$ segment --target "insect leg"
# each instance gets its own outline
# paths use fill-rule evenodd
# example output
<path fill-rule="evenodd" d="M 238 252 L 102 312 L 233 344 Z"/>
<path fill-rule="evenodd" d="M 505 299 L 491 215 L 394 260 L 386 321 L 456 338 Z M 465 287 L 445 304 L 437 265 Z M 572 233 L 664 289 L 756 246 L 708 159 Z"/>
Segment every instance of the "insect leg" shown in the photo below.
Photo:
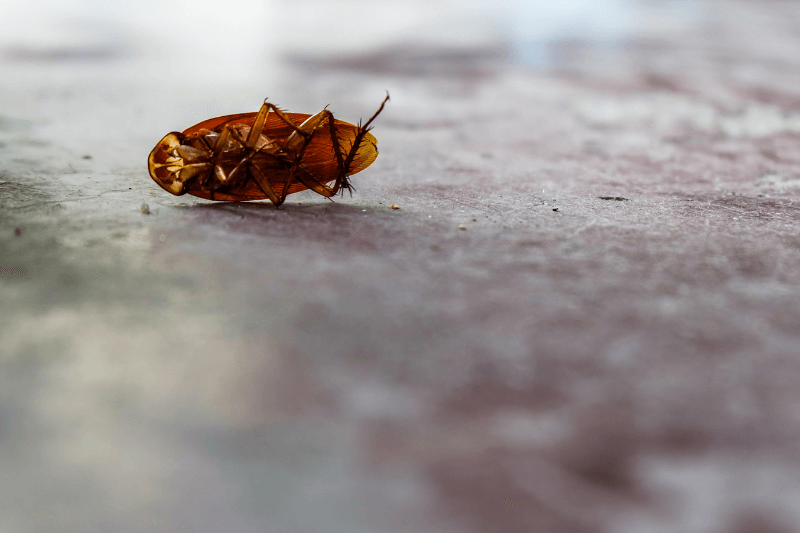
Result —
<path fill-rule="evenodd" d="M 265 101 L 262 105 L 255 119 L 248 136 L 244 143 L 247 148 L 254 148 L 262 131 L 269 113 L 271 104 L 269 104 Z"/>
<path fill-rule="evenodd" d="M 283 152 L 294 156 L 294 163 L 286 180 L 277 205 L 283 204 L 289 189 L 295 180 L 321 195 L 327 197 L 334 196 L 340 189 L 351 188 L 347 178 L 351 165 L 365 136 L 370 129 L 370 125 L 383 109 L 389 98 L 389 92 L 374 115 L 364 125 L 360 125 L 352 146 L 345 159 L 342 154 L 333 115 L 329 110 L 325 109 L 307 119 L 298 126 L 273 105 L 267 103 L 263 104 L 274 110 L 282 120 L 292 127 L 294 131 L 286 140 L 280 148 Z M 338 172 L 334 186 L 330 187 L 310 173 L 301 163 L 307 146 L 316 130 L 321 127 L 327 118 L 334 153 L 337 161 Z"/>
<path fill-rule="evenodd" d="M 335 195 L 337 191 L 337 188 L 332 188 L 322 182 L 302 165 L 299 165 L 295 173 L 295 179 L 310 189 L 325 197 L 329 198 Z"/>
<path fill-rule="evenodd" d="M 341 189 L 347 189 L 352 191 L 350 184 L 347 178 L 348 173 L 343 157 L 333 115 L 330 111 L 324 110 L 323 112 L 327 113 L 329 131 L 334 152 L 336 158 L 338 171 L 336 180 L 332 190 L 334 194 Z"/>
<path fill-rule="evenodd" d="M 250 173 L 257 184 L 272 202 L 277 206 L 283 203 L 285 196 L 279 197 L 271 185 L 268 178 L 256 164 L 251 164 L 249 167 Z"/>
<path fill-rule="evenodd" d="M 336 191 L 318 179 L 303 166 L 298 161 L 291 169 L 288 177 L 283 186 L 282 192 L 278 201 L 274 203 L 278 206 L 284 202 L 290 187 L 296 180 L 309 189 L 327 198 L 334 196 Z"/>
<path fill-rule="evenodd" d="M 275 112 L 277 116 L 281 119 L 295 131 L 291 135 L 298 134 L 304 137 L 310 137 L 310 134 L 305 131 L 299 126 L 290 118 L 283 113 L 278 107 L 273 104 L 269 103 L 265 101 L 262 107 L 262 111 L 266 108 Z M 302 124 L 305 124 L 310 119 L 308 119 Z M 261 112 L 260 110 L 259 116 Z M 256 119 L 258 119 L 258 115 Z M 255 128 L 255 121 L 254 126 Z M 265 118 L 266 121 L 266 115 Z"/>
<path fill-rule="evenodd" d="M 390 96 L 387 90 L 387 95 L 379 107 L 379 108 L 373 115 L 364 125 L 362 128 L 367 131 L 370 129 L 369 127 L 373 120 L 380 114 L 384 107 L 386 102 L 390 100 Z"/>
<path fill-rule="evenodd" d="M 221 155 L 225 148 L 233 142 L 237 141 L 233 127 L 227 124 L 221 131 L 216 141 L 211 158 L 213 164 L 213 170 L 200 185 L 202 189 L 208 192 L 212 192 L 224 185 L 230 182 L 230 178 L 238 171 L 241 165 L 238 165 L 227 174 L 218 162 Z"/>
<path fill-rule="evenodd" d="M 285 201 L 288 194 L 289 189 L 295 180 L 295 174 L 299 165 L 299 161 L 296 161 L 291 168 L 288 176 L 283 186 L 281 194 L 279 201 L 274 205 L 279 206 Z"/>
<path fill-rule="evenodd" d="M 302 158 L 309 143 L 314 133 L 328 113 L 332 116 L 329 111 L 324 110 L 307 119 L 298 127 L 289 118 L 280 114 L 278 115 L 296 130 L 282 143 L 281 150 L 285 153 L 293 155 L 294 161 L 282 191 L 280 201 L 277 205 L 282 204 L 288 194 L 288 190 L 295 180 L 299 181 L 311 189 L 327 197 L 332 196 L 335 192 L 329 194 L 329 187 L 319 181 L 304 169 L 300 170 Z M 303 178 L 299 176 L 304 173 Z"/>
<path fill-rule="evenodd" d="M 301 163 L 306 149 L 310 142 L 315 132 L 323 126 L 325 121 L 328 121 L 329 126 L 338 169 L 340 174 L 343 166 L 343 160 L 337 135 L 333 114 L 325 108 L 322 111 L 306 119 L 283 143 L 280 148 L 281 152 L 291 155 L 297 162 Z"/>
<path fill-rule="evenodd" d="M 381 104 L 379 108 L 365 124 L 359 126 L 351 148 L 345 160 L 344 164 L 345 172 L 349 172 L 350 166 L 358 151 L 365 135 L 371 129 L 370 126 L 373 121 L 382 111 L 386 103 L 390 98 L 388 91 L 387 90 L 387 95 Z"/>
<path fill-rule="evenodd" d="M 284 152 L 293 153 L 301 164 L 306 149 L 313 135 L 317 130 L 322 128 L 327 119 L 333 149 L 337 164 L 337 176 L 335 185 L 332 189 L 316 178 L 305 169 L 305 178 L 315 185 L 312 187 L 300 178 L 302 172 L 298 172 L 296 178 L 311 189 L 326 196 L 332 196 L 342 187 L 349 188 L 344 169 L 344 159 L 342 154 L 333 114 L 328 109 L 324 109 L 318 113 L 307 119 L 299 126 L 300 133 L 305 132 L 307 137 L 302 137 L 293 133 L 284 143 L 281 148 Z"/>
<path fill-rule="evenodd" d="M 222 152 L 224 147 L 227 145 L 232 135 L 233 129 L 230 125 L 226 125 L 221 131 L 214 147 L 213 154 L 213 158 L 217 158 Z"/>

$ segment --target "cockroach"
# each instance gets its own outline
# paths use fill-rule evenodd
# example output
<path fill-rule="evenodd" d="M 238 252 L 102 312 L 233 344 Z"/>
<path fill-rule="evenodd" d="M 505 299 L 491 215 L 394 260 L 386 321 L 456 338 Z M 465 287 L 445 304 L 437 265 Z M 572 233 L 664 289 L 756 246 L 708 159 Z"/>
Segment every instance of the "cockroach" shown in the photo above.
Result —
<path fill-rule="evenodd" d="M 379 108 L 367 122 L 358 126 L 339 120 L 326 108 L 314 115 L 284 112 L 266 99 L 258 112 L 222 116 L 203 121 L 181 132 L 171 132 L 161 139 L 148 156 L 149 174 L 160 187 L 174 195 L 190 194 L 204 199 L 224 201 L 237 201 L 269 199 L 277 206 L 281 205 L 289 194 L 308 189 L 328 198 L 343 190 L 353 190 L 349 177 L 367 168 L 378 157 L 377 140 L 370 132 L 372 123 L 389 99 L 388 93 Z"/>

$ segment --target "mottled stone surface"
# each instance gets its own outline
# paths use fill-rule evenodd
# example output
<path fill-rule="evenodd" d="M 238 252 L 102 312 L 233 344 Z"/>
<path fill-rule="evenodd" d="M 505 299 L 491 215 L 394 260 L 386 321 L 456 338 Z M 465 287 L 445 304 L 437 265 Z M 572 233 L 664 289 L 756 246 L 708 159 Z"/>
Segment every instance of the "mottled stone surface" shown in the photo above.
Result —
<path fill-rule="evenodd" d="M 0 531 L 9 533 L 162 531 L 291 533 L 510 532 L 565 533 L 780 533 L 800 531 L 800 203 L 800 6 L 789 2 L 714 2 L 632 3 L 636 29 L 617 39 L 574 36 L 536 40 L 463 30 L 465 44 L 387 34 L 374 46 L 294 47 L 285 27 L 273 49 L 252 41 L 241 54 L 253 68 L 243 71 L 155 51 L 169 38 L 135 32 L 71 45 L 3 43 L 0 101 Z M 393 98 L 375 125 L 381 154 L 374 166 L 354 178 L 355 194 L 332 203 L 310 193 L 295 194 L 280 210 L 265 202 L 227 204 L 166 195 L 147 175 L 145 157 L 160 136 L 216 115 L 257 109 L 264 96 L 293 111 L 312 112 L 329 103 L 338 117 L 353 122 L 372 113 L 388 88 Z M 356 15 L 359 2 L 343 2 L 340 21 Z M 274 1 L 267 16 L 290 7 Z"/>

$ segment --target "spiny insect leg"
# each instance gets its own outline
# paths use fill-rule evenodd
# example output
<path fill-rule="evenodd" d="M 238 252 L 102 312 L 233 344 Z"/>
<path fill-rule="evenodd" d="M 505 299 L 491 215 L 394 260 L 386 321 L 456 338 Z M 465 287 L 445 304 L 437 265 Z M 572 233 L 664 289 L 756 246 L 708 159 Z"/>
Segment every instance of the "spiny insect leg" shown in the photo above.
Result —
<path fill-rule="evenodd" d="M 244 143 L 247 148 L 254 148 L 261 134 L 270 110 L 270 104 L 265 101 L 262 105 L 255 119 L 248 136 Z"/>
<path fill-rule="evenodd" d="M 328 109 L 324 109 L 318 113 L 307 119 L 298 127 L 309 136 L 303 138 L 293 134 L 284 142 L 282 149 L 288 153 L 295 153 L 298 161 L 302 162 L 303 155 L 313 136 L 317 130 L 322 128 L 327 121 L 332 144 L 337 164 L 337 175 L 334 187 L 331 188 L 310 173 L 303 167 L 296 171 L 294 177 L 306 186 L 324 196 L 329 197 L 336 194 L 341 187 L 349 188 L 344 167 L 344 161 L 333 115 Z"/>
<path fill-rule="evenodd" d="M 225 147 L 228 143 L 232 135 L 234 130 L 231 125 L 226 125 L 220 133 L 215 145 L 212 158 L 216 159 L 222 152 Z"/>
<path fill-rule="evenodd" d="M 373 120 L 380 114 L 384 107 L 386 102 L 390 100 L 390 96 L 387 90 L 387 95 L 379 107 L 379 108 L 368 121 L 364 124 L 363 129 L 367 131 L 369 130 L 369 127 Z"/>
<path fill-rule="evenodd" d="M 250 161 L 246 158 L 243 158 L 235 167 L 228 172 L 224 182 L 219 185 L 225 184 L 232 188 L 234 188 L 246 181 L 247 173 L 243 167 Z"/>
<path fill-rule="evenodd" d="M 345 160 L 344 165 L 345 173 L 349 172 L 350 167 L 360 147 L 364 137 L 369 130 L 372 122 L 382 111 L 386 103 L 390 98 L 388 91 L 387 90 L 387 95 L 376 112 L 373 115 L 365 124 L 359 125 L 358 130 L 350 150 Z"/>
<path fill-rule="evenodd" d="M 283 149 L 288 152 L 295 151 L 301 162 L 307 147 L 316 131 L 322 128 L 327 120 L 329 131 L 337 165 L 337 177 L 333 190 L 307 171 L 305 180 L 313 180 L 314 186 L 311 186 L 300 178 L 301 172 L 297 173 L 296 178 L 311 189 L 327 197 L 334 195 L 342 186 L 349 187 L 344 169 L 344 160 L 341 150 L 333 114 L 328 109 L 324 109 L 306 120 L 299 127 L 309 135 L 304 139 L 290 136 L 283 145 Z"/>
<path fill-rule="evenodd" d="M 204 190 L 213 191 L 228 183 L 230 179 L 239 169 L 239 165 L 226 174 L 224 170 L 220 164 L 214 163 L 213 173 L 210 173 L 205 183 L 201 185 Z M 233 140 L 238 141 L 237 131 L 230 125 L 226 125 L 220 133 L 215 145 L 211 160 L 217 162 L 225 147 Z M 215 183 L 208 183 L 211 179 L 212 174 L 216 179 Z"/>
<path fill-rule="evenodd" d="M 293 164 L 291 168 L 288 176 L 283 186 L 280 197 L 278 202 L 275 203 L 276 207 L 280 206 L 285 200 L 288 194 L 289 189 L 295 180 L 295 174 L 299 165 L 299 160 Z"/>
<path fill-rule="evenodd" d="M 344 160 L 341 152 L 341 148 L 333 116 L 332 113 L 329 113 L 329 129 L 333 146 L 333 148 L 336 158 L 338 167 L 340 171 L 344 170 Z"/>
<path fill-rule="evenodd" d="M 321 181 L 304 167 L 305 166 L 299 165 L 295 174 L 296 180 L 315 192 L 325 197 L 329 198 L 335 195 L 337 191 L 336 189 L 330 187 Z"/>
<path fill-rule="evenodd" d="M 250 172 L 255 182 L 267 196 L 276 206 L 280 205 L 284 201 L 277 194 L 271 185 L 267 177 L 255 163 L 251 163 L 249 167 Z"/>
<path fill-rule="evenodd" d="M 281 194 L 280 203 L 275 205 L 279 205 L 283 203 L 288 193 L 289 188 L 294 182 L 297 177 L 297 173 L 299 168 L 307 146 L 311 139 L 311 134 L 298 129 L 303 135 L 309 135 L 300 146 L 299 149 L 287 146 L 294 135 L 294 132 L 284 143 L 282 149 L 289 153 L 294 152 L 294 161 Z M 305 124 L 311 119 L 308 119 L 303 123 Z"/>
<path fill-rule="evenodd" d="M 297 133 L 304 137 L 310 136 L 304 131 L 287 116 L 275 105 L 265 101 L 262 107 L 262 111 L 265 107 L 273 111 L 288 125 Z"/>
<path fill-rule="evenodd" d="M 310 142 L 314 134 L 323 124 L 327 118 L 332 122 L 332 113 L 326 109 L 323 110 L 308 118 L 299 125 L 298 130 L 292 133 L 284 142 L 281 147 L 284 152 L 291 153 L 300 153 Z"/>
<path fill-rule="evenodd" d="M 324 110 L 326 114 L 328 121 L 330 135 L 333 148 L 337 163 L 337 177 L 332 190 L 334 194 L 340 190 L 340 188 L 350 189 L 350 185 L 347 179 L 347 173 L 335 124 L 333 115 L 330 111 Z"/>
<path fill-rule="evenodd" d="M 322 182 L 307 170 L 301 163 L 303 152 L 301 151 L 291 168 L 288 176 L 284 184 L 279 202 L 275 203 L 277 207 L 284 202 L 290 188 L 296 180 L 310 189 L 319 194 L 328 198 L 336 194 L 336 190 L 332 189 Z"/>

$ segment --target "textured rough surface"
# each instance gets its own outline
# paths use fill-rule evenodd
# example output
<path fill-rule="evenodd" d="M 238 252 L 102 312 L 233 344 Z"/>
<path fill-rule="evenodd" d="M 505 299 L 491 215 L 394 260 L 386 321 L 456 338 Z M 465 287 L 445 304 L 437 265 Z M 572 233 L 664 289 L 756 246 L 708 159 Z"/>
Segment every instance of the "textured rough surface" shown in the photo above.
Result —
<path fill-rule="evenodd" d="M 522 63 L 531 49 L 481 41 L 468 49 L 425 44 L 339 52 L 334 57 L 288 47 L 243 78 L 216 79 L 184 68 L 187 78 L 169 78 L 173 63 L 114 48 L 5 48 L 0 103 L 0 531 L 7 532 L 327 532 L 748 533 L 800 531 L 800 231 L 800 40 L 795 28 L 799 7 L 791 2 L 709 2 L 688 21 L 669 23 L 673 7 L 651 3 L 639 35 L 612 44 L 576 39 L 541 44 L 548 68 L 537 71 L 505 61 L 504 55 Z M 168 196 L 148 178 L 147 153 L 162 135 L 216 115 L 256 110 L 264 96 L 292 111 L 312 113 L 330 102 L 337 117 L 352 122 L 371 113 L 387 88 L 393 97 L 374 129 L 382 155 L 354 180 L 356 193 L 332 203 L 307 192 L 292 196 L 280 210 L 265 202 L 231 204 Z"/>

